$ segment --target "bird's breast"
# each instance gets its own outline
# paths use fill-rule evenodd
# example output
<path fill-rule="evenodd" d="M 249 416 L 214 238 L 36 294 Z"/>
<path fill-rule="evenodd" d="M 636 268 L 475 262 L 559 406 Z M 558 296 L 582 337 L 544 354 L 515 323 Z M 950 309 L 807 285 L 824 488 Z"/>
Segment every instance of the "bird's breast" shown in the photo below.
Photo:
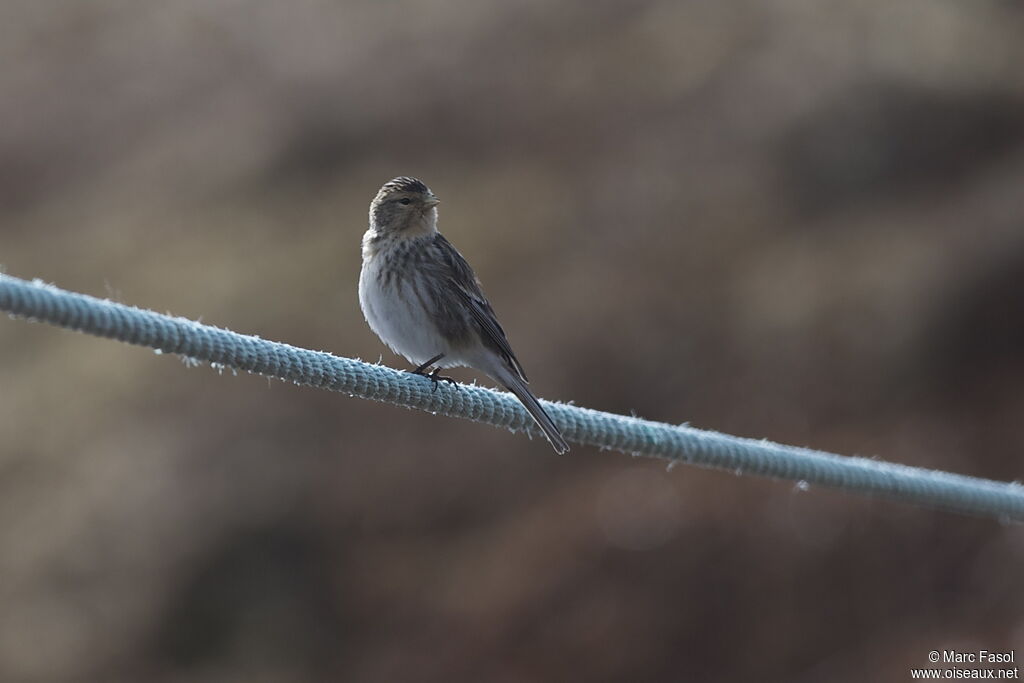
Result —
<path fill-rule="evenodd" d="M 441 331 L 435 319 L 436 302 L 424 274 L 413 270 L 411 261 L 402 262 L 392 254 L 380 252 L 364 260 L 359 282 L 359 295 L 361 307 L 368 324 L 383 342 L 417 366 L 440 353 L 452 355 L 451 343 Z"/>

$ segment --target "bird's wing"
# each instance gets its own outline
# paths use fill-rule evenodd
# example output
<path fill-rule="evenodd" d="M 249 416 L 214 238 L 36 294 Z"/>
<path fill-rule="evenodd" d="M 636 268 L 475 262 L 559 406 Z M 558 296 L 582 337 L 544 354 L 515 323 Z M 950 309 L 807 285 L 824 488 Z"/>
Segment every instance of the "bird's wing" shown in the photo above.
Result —
<path fill-rule="evenodd" d="M 470 312 L 482 331 L 483 341 L 503 356 L 524 382 L 528 382 L 525 372 L 512 350 L 504 331 L 498 322 L 493 310 L 485 296 L 471 267 L 461 254 L 439 232 L 435 238 L 449 271 L 448 279 L 453 291 Z"/>

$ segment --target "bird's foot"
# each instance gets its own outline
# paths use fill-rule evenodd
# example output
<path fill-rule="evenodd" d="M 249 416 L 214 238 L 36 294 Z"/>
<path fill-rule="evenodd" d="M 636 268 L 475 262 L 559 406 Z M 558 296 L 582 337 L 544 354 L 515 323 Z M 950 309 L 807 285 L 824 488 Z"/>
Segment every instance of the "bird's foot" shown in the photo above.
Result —
<path fill-rule="evenodd" d="M 440 375 L 440 368 L 435 368 L 430 373 L 426 372 L 424 366 L 421 366 L 413 370 L 408 370 L 409 373 L 425 377 L 433 382 L 433 387 L 432 391 L 436 392 L 439 381 L 444 381 L 454 386 L 457 391 L 460 387 L 458 382 L 454 378 Z"/>
<path fill-rule="evenodd" d="M 459 383 L 454 378 L 440 375 L 440 368 L 435 368 L 429 375 L 425 375 L 434 383 L 433 391 L 436 391 L 437 387 L 439 381 L 444 381 L 452 385 L 457 390 L 459 390 Z"/>

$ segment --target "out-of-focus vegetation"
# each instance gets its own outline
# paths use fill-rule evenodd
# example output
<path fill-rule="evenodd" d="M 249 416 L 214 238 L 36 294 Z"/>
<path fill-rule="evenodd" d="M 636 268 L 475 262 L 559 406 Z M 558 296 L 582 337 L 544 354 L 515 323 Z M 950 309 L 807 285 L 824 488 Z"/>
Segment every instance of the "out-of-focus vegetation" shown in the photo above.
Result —
<path fill-rule="evenodd" d="M 381 183 L 397 174 L 419 175 L 442 197 L 442 229 L 476 267 L 538 394 L 587 406 L 993 478 L 1024 477 L 1024 14 L 1015 2 L 931 0 L 848 2 L 287 2 L 43 2 L 0 5 L 0 262 L 7 272 L 308 347 L 404 366 L 364 326 L 355 293 L 367 204 Z M 580 447 L 557 459 L 546 445 L 497 430 L 262 380 L 192 368 L 140 349 L 14 321 L 0 321 L 0 677 L 6 681 L 905 680 L 933 648 L 1005 649 L 1024 640 L 1021 528 L 784 484 L 641 461 Z"/>

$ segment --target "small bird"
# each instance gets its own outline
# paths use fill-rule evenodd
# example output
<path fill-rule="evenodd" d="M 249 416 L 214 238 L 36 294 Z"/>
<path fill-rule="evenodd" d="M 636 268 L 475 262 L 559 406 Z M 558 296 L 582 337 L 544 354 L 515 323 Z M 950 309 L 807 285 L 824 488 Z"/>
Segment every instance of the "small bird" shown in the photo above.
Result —
<path fill-rule="evenodd" d="M 396 177 L 383 185 L 369 207 L 369 227 L 363 238 L 359 296 L 363 314 L 370 327 L 385 344 L 417 367 L 412 372 L 437 380 L 455 381 L 438 375 L 442 368 L 466 366 L 480 370 L 512 392 L 529 412 L 559 455 L 570 449 L 560 431 L 527 387 L 528 380 L 468 262 L 437 229 L 437 198 L 422 181 L 409 177 Z"/>

